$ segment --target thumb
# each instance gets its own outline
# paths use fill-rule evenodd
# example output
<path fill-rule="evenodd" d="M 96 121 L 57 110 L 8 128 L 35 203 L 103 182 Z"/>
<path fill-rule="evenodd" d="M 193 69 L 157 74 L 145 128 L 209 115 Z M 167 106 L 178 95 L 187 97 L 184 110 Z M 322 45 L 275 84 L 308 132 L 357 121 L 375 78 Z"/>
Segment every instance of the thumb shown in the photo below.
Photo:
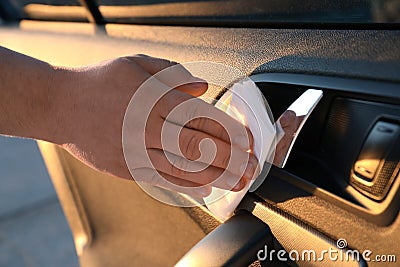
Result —
<path fill-rule="evenodd" d="M 195 77 L 194 81 L 180 86 L 176 88 L 176 89 L 180 91 L 191 95 L 195 97 L 201 96 L 202 95 L 207 91 L 208 87 L 208 86 L 207 82 L 197 78 L 197 80 Z"/>

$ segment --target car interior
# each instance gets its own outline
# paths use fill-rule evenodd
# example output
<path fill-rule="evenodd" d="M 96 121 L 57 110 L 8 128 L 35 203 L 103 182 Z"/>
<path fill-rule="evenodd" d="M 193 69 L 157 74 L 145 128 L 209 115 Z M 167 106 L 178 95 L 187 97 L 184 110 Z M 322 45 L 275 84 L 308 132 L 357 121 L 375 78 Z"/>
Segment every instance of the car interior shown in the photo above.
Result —
<path fill-rule="evenodd" d="M 164 204 L 146 194 L 135 182 L 111 177 L 89 168 L 56 145 L 37 141 L 71 230 L 81 266 L 377 266 L 396 266 L 396 257 L 400 257 L 400 191 L 400 0 L 306 1 L 170 0 L 8 0 L 0 2 L 0 45 L 57 65 L 80 66 L 123 55 L 146 54 L 179 62 L 204 61 L 218 62 L 241 70 L 255 82 L 267 100 L 274 117 L 278 118 L 302 93 L 309 89 L 323 90 L 323 96 L 301 131 L 284 168 L 272 167 L 264 181 L 254 192 L 247 193 L 229 220 L 222 222 L 203 206 L 179 207 Z M 178 203 L 193 202 L 189 197 L 158 188 L 153 188 Z M 276 252 L 281 250 L 292 256 L 283 261 Z M 206 94 L 217 98 L 222 92 L 209 89 Z M 327 251 L 337 249 L 336 259 L 329 258 Z M 308 250 L 306 257 L 300 257 Z"/>

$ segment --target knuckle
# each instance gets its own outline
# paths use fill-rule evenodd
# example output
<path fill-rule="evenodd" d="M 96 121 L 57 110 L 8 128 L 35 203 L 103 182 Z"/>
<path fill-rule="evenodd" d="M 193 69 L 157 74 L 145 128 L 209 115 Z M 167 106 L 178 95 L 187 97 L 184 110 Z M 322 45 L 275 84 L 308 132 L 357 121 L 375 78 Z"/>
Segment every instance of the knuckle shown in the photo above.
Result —
<path fill-rule="evenodd" d="M 117 65 L 121 65 L 123 66 L 132 64 L 132 62 L 129 57 L 118 57 L 120 58 L 116 58 L 114 61 Z"/>
<path fill-rule="evenodd" d="M 136 61 L 138 60 L 150 58 L 148 55 L 142 54 L 133 54 L 135 55 L 120 57 L 123 58 L 129 61 L 133 61 L 137 63 Z"/>
<path fill-rule="evenodd" d="M 188 134 L 184 141 L 185 152 L 184 156 L 191 160 L 193 160 L 197 159 L 200 155 L 199 147 L 201 140 L 197 135 L 193 134 L 189 135 Z"/>
<path fill-rule="evenodd" d="M 283 114 L 283 115 L 281 119 L 281 123 L 282 127 L 286 127 L 290 125 L 291 123 L 295 121 L 296 117 L 296 113 L 290 110 L 289 110 L 287 111 Z"/>
<path fill-rule="evenodd" d="M 174 61 L 168 60 L 167 60 L 165 61 L 169 64 L 168 65 L 172 66 L 180 64 Z"/>
<path fill-rule="evenodd" d="M 190 112 L 191 112 L 190 116 L 192 116 L 188 119 L 191 119 L 190 124 L 190 126 L 196 129 L 206 129 L 208 121 L 208 119 L 204 117 L 199 117 L 201 116 L 199 113 L 199 109 L 195 107 L 192 107 Z"/>
<path fill-rule="evenodd" d="M 288 109 L 287 114 L 288 117 L 294 119 L 292 118 L 296 117 L 296 113 L 294 111 L 290 110 L 289 111 Z"/>
<path fill-rule="evenodd" d="M 145 54 L 140 53 L 135 55 L 132 57 L 139 58 L 149 58 L 149 56 Z"/>
<path fill-rule="evenodd" d="M 199 119 L 198 117 L 198 128 L 201 129 L 205 129 L 207 125 L 208 119 L 204 117 L 200 117 Z"/>
<path fill-rule="evenodd" d="M 112 65 L 115 70 L 119 70 L 118 75 L 126 75 L 132 71 L 136 71 L 137 69 L 137 64 L 135 61 L 128 57 L 120 57 L 114 60 L 113 59 Z"/>

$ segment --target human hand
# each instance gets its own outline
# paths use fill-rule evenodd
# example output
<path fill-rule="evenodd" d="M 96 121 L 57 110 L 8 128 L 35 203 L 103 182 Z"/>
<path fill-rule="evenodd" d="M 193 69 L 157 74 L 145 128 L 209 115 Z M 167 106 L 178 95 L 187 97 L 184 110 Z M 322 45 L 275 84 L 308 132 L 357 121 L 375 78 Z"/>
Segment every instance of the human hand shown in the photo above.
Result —
<path fill-rule="evenodd" d="M 248 151 L 252 148 L 253 142 L 250 131 L 244 126 L 221 111 L 197 98 L 207 90 L 207 83 L 194 77 L 181 66 L 174 68 L 172 75 L 159 76 L 156 83 L 146 89 L 142 102 L 137 106 L 126 124 L 127 136 L 123 147 L 122 132 L 125 112 L 131 99 L 145 81 L 153 75 L 176 64 L 169 61 L 140 55 L 124 57 L 81 68 L 56 70 L 50 92 L 53 105 L 52 109 L 56 118 L 54 131 L 55 141 L 82 162 L 95 169 L 118 177 L 130 179 L 132 173 L 135 180 L 142 181 L 164 188 L 197 196 L 207 196 L 211 191 L 211 185 L 235 191 L 242 189 L 249 180 L 255 178 L 258 163 L 256 157 Z M 171 141 L 178 141 L 180 150 L 161 142 L 161 132 L 163 124 L 171 126 L 175 125 L 181 128 L 179 136 L 172 137 Z M 177 106 L 186 101 L 190 101 L 190 105 L 181 115 L 167 119 L 169 113 Z M 154 105 L 144 125 L 137 127 L 145 114 L 140 113 L 142 106 Z M 203 153 L 216 148 L 214 159 L 200 157 Z M 170 91 L 171 79 L 178 80 L 182 85 Z M 154 95 L 158 95 L 161 91 L 167 93 L 156 103 L 152 103 Z M 203 169 L 197 172 L 187 171 L 193 167 Z M 124 151 L 127 156 L 129 170 L 125 162 Z M 149 158 L 153 166 L 145 162 L 144 158 Z M 203 117 L 190 120 L 192 115 Z M 181 152 L 184 157 L 176 156 Z M 230 129 L 229 134 L 225 129 Z M 139 146 L 144 142 L 145 146 Z"/>

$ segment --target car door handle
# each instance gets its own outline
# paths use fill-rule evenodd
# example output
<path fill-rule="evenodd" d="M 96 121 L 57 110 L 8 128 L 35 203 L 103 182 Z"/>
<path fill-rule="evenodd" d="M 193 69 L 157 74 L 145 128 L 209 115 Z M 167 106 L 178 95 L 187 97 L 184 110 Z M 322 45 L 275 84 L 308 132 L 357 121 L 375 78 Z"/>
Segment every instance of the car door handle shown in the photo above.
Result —
<path fill-rule="evenodd" d="M 274 250 L 278 245 L 280 250 L 282 248 L 274 237 L 268 225 L 263 222 L 245 210 L 241 210 L 210 233 L 185 254 L 183 258 L 175 265 L 176 267 L 189 266 L 203 267 L 218 266 L 248 266 L 259 258 L 258 254 L 262 253 L 265 246 Z M 265 258 L 262 264 L 274 262 L 276 259 Z M 279 265 L 272 266 L 282 266 L 280 261 Z"/>

